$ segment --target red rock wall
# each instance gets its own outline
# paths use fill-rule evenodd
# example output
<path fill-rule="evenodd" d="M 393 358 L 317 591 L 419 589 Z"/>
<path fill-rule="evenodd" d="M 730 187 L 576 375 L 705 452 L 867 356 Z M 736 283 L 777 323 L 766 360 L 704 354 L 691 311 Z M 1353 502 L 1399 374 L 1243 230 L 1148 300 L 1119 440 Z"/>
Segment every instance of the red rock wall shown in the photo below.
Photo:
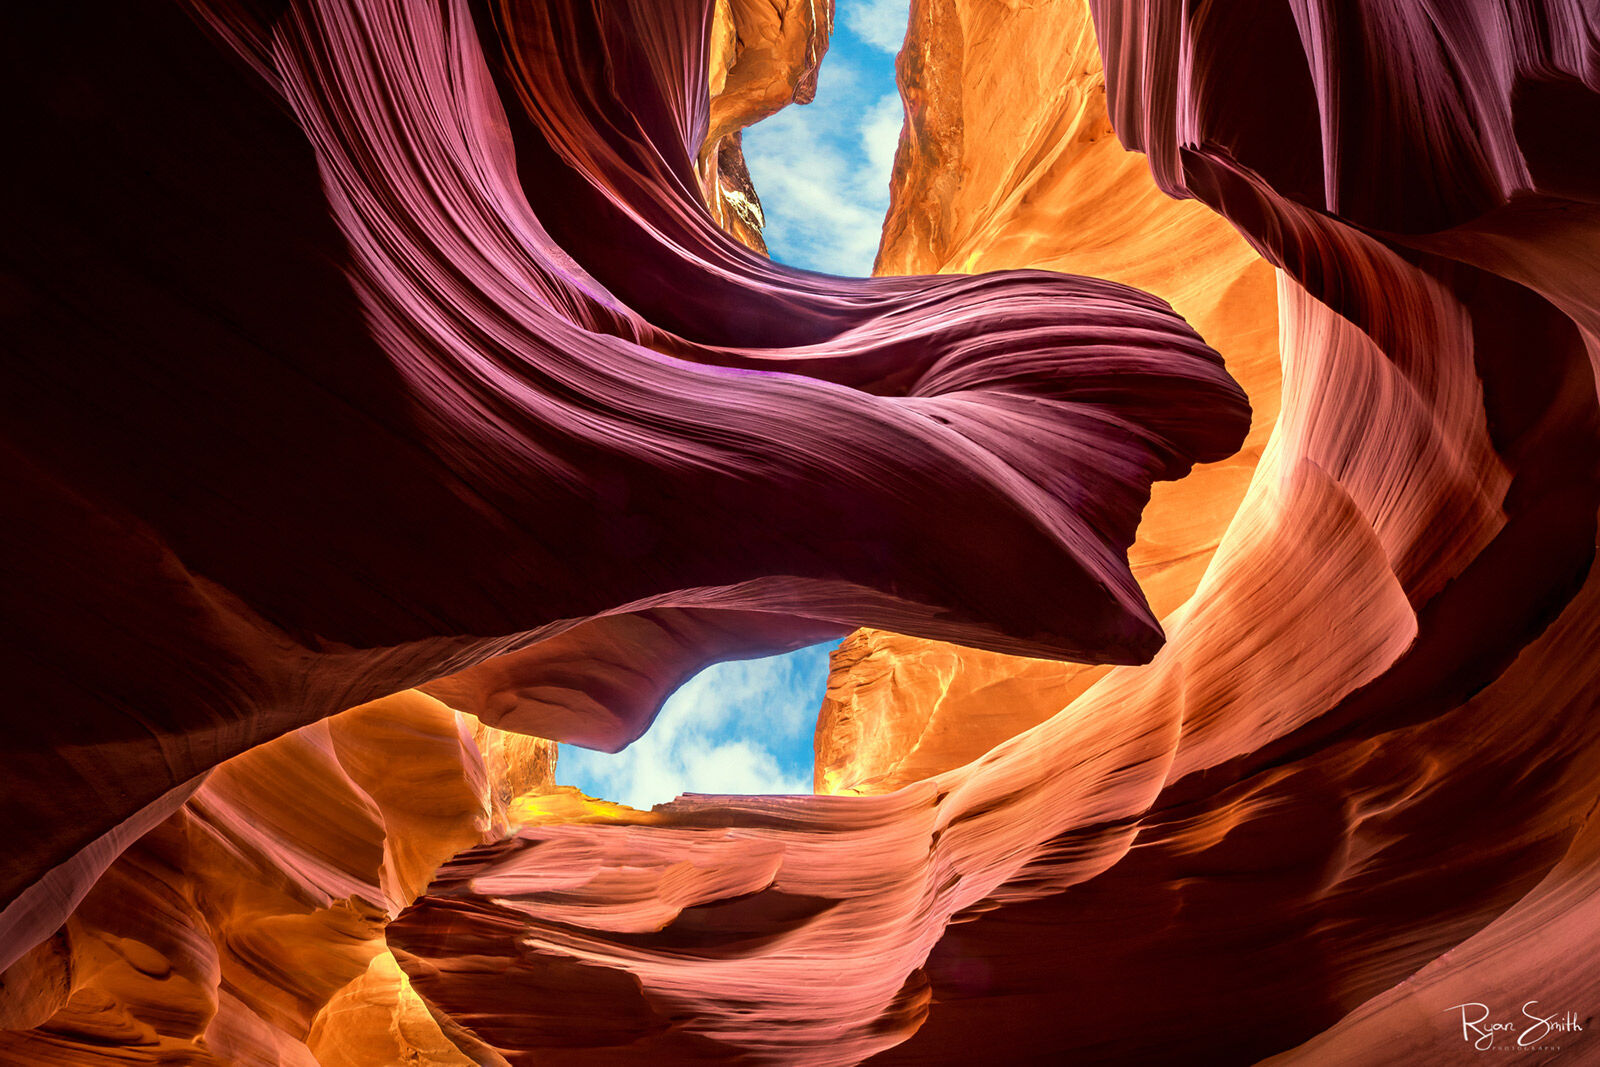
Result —
<path fill-rule="evenodd" d="M 0 1053 L 15 1062 L 862 1062 L 1461 1062 L 1457 997 L 1592 1013 L 1593 857 L 1600 621 L 1591 571 L 1600 494 L 1594 134 L 1600 127 L 1595 21 L 1581 6 L 1513 0 L 1465 9 L 1371 3 L 917 3 L 901 73 L 910 116 L 879 268 L 927 275 L 852 281 L 792 273 L 740 245 L 706 147 L 806 83 L 829 17 L 749 31 L 749 94 L 712 107 L 737 71 L 742 8 L 688 2 L 202 4 L 185 13 L 151 0 L 92 17 L 47 6 L 8 15 L 9 141 L 32 149 L 10 174 L 5 311 L 15 326 L 4 413 L 9 500 L 29 521 L 4 527 L 9 712 Z M 639 735 L 672 685 L 713 659 L 789 648 L 866 625 L 841 651 L 819 735 L 819 785 L 842 796 L 688 799 L 641 814 L 550 789 L 539 753 L 464 720 L 613 746 Z M 1562 1034 L 1561 1055 L 1585 1061 L 1589 1031 Z"/>

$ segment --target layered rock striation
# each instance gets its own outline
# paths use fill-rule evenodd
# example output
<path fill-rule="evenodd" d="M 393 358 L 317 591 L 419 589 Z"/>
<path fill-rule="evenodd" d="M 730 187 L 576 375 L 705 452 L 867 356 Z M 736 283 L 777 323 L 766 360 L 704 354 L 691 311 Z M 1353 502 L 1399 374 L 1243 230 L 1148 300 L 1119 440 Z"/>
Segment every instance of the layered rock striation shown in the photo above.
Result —
<path fill-rule="evenodd" d="M 899 70 L 907 112 L 878 272 L 857 281 L 793 272 L 762 258 L 735 162 L 741 125 L 805 94 L 832 24 L 827 5 L 637 1 L 150 3 L 90 16 L 45 7 L 8 16 L 12 139 L 32 149 L 10 174 L 5 306 L 13 336 L 4 421 L 10 499 L 30 521 L 6 527 L 8 855 L 0 891 L 0 1056 L 13 1062 L 514 1063 L 969 1061 L 1455 1063 L 1469 1050 L 1453 1005 L 1591 1013 L 1600 978 L 1569 946 L 1593 940 L 1600 622 L 1592 564 L 1600 499 L 1600 219 L 1590 145 L 1600 124 L 1599 33 L 1591 11 L 1555 0 L 1435 5 L 917 0 Z M 544 736 L 615 748 L 640 735 L 671 688 L 705 664 L 845 634 L 819 725 L 816 797 L 690 797 L 640 813 L 553 788 Z M 1551 1039 L 1563 1056 L 1592 1057 L 1587 1028 Z"/>
<path fill-rule="evenodd" d="M 22 1065 L 141 1063 L 332 1065 L 469 1062 L 447 1041 L 389 952 L 383 936 L 387 921 L 424 891 L 437 868 L 461 849 L 500 838 L 519 824 L 514 798 L 553 792 L 554 743 L 487 727 L 413 691 L 354 708 L 253 749 L 217 768 L 180 808 L 116 857 L 57 933 L 7 969 L 0 990 L 0 1062 Z"/>
<path fill-rule="evenodd" d="M 1110 282 L 1038 273 L 943 279 L 835 280 L 783 270 L 727 238 L 700 202 L 695 158 L 708 130 L 709 9 L 698 4 L 297 4 L 281 9 L 149 1 L 92 18 L 50 8 L 18 13 L 7 68 L 17 98 L 11 137 L 33 149 L 14 173 L 7 241 L 16 371 L 5 399 L 10 497 L 30 521 L 7 529 L 8 652 L 22 681 L 17 705 L 57 713 L 15 717 L 7 804 L 13 853 L 0 888 L 0 930 L 18 951 L 49 933 L 118 849 L 170 812 L 197 775 L 227 758 L 355 703 L 478 668 L 440 692 L 474 694 L 473 712 L 547 736 L 620 746 L 646 728 L 651 702 L 591 710 L 642 686 L 616 672 L 614 650 L 643 628 L 661 655 L 650 694 L 722 655 L 782 650 L 867 623 L 1011 650 L 1134 663 L 1154 654 L 1161 633 L 1123 559 L 1150 484 L 1236 448 L 1248 408 L 1215 354 L 1160 300 Z M 1007 592 L 1027 576 L 1072 592 L 1078 611 Z M 78 760 L 103 742 L 116 758 Z"/>

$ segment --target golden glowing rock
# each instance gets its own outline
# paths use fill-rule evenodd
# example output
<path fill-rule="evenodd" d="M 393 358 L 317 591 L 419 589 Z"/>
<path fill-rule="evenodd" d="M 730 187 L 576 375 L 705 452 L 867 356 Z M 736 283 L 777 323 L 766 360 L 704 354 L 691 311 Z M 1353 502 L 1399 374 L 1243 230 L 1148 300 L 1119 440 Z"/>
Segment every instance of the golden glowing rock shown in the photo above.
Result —
<path fill-rule="evenodd" d="M 296 93 L 291 178 L 350 212 L 302 267 L 343 248 L 396 255 L 345 277 L 370 301 L 357 321 L 397 345 L 451 322 L 463 363 L 407 351 L 408 390 L 379 427 L 441 390 L 487 435 L 426 437 L 436 454 L 394 459 L 423 550 L 387 555 L 366 524 L 293 527 L 362 565 L 259 545 L 231 573 L 279 612 L 229 614 L 230 587 L 43 476 L 18 482 L 57 509 L 10 574 L 32 584 L 17 681 L 33 683 L 27 649 L 113 706 L 82 739 L 21 753 L 27 781 L 90 786 L 25 798 L 54 821 L 20 856 L 0 999 L 0 1064 L 330 1064 L 1147 1062 L 1460 1063 L 1462 1001 L 1588 1014 L 1600 976 L 1580 952 L 1599 932 L 1600 576 L 1593 565 L 1600 494 L 1600 209 L 1592 145 L 1600 120 L 1592 15 L 1560 0 L 1473 5 L 917 0 L 900 71 L 909 114 L 879 271 L 948 273 L 1028 266 L 1104 275 L 1164 296 L 1218 348 L 1256 406 L 1243 453 L 1156 491 L 1131 555 L 1168 639 L 1131 628 L 1093 646 L 1119 667 L 1080 668 L 859 629 L 840 646 L 817 734 L 817 791 L 843 795 L 686 798 L 645 813 L 553 785 L 551 744 L 502 734 L 484 720 L 623 744 L 707 657 L 789 648 L 862 621 L 1044 655 L 1125 572 L 1052 570 L 1027 541 L 1120 554 L 1142 500 L 1101 508 L 1089 490 L 1143 464 L 1176 475 L 1168 429 L 1205 423 L 1203 404 L 1165 407 L 1146 425 L 1092 401 L 1121 389 L 1133 412 L 1199 344 L 1147 297 L 1061 275 L 861 281 L 796 278 L 721 239 L 694 202 L 695 183 L 729 233 L 760 247 L 736 155 L 740 126 L 808 92 L 832 8 L 795 1 L 556 0 L 466 7 L 305 2 L 269 28 L 244 5 L 202 5 L 242 67 Z M 722 397 L 748 401 L 723 511 L 678 477 L 725 454 L 714 423 L 670 439 L 654 431 Z M 557 634 L 530 645 L 497 572 L 520 565 L 533 588 L 569 582 Z M 243 526 L 203 479 L 143 494 L 156 516 Z M 84 19 L 67 47 L 44 54 L 85 78 L 136 50 Z M 557 406 L 533 376 L 559 377 L 590 451 L 566 453 L 520 402 Z M 745 484 L 823 439 L 836 460 L 745 504 Z M 881 405 L 917 432 L 877 452 L 839 426 Z M 559 302 L 558 344 L 479 356 Z M 534 536 L 474 543 L 410 497 L 425 501 Z M 674 402 L 610 421 L 630 376 L 659 383 Z M 686 603 L 614 580 L 678 560 Z M 576 512 L 522 505 L 570 458 Z M 800 551 L 740 557 L 784 524 L 821 529 Z M 522 456 L 504 496 L 475 498 L 471 470 Z M 565 572 L 528 553 L 564 516 L 570 525 Z M 592 460 L 620 442 L 655 460 L 632 477 Z M 155 116 L 117 112 L 158 137 L 191 94 L 168 92 Z M 123 641 L 135 621 L 171 635 L 153 662 Z M 833 373 L 846 333 L 873 355 L 869 370 Z M 683 509 L 676 526 L 633 525 L 642 500 Z M 785 339 L 751 358 L 735 344 L 742 323 Z M 41 211 L 76 175 L 60 166 L 32 186 Z M 197 27 L 177 22 L 151 39 L 191 56 Z M 166 731 L 161 699 L 124 700 L 123 687 L 191 702 Z M 342 694 L 384 692 L 423 685 L 328 718 Z M 839 610 L 867 580 L 885 617 Z M 370 636 L 358 649 L 317 630 L 318 617 Z M 222 569 L 234 537 L 191 542 Z M 955 504 L 944 476 L 988 473 Z M 276 396 L 295 403 L 320 366 L 300 371 Z M 423 476 L 465 438 L 449 482 Z M 800 397 L 823 398 L 753 448 Z M 1586 1022 L 1562 1057 L 1595 1059 Z M 87 450 L 98 480 L 126 456 Z M 857 510 L 875 492 L 916 509 Z M 426 569 L 456 552 L 482 570 Z M 679 377 L 684 352 L 718 371 Z"/>
<path fill-rule="evenodd" d="M 424 1064 L 437 1067 L 469 1067 L 473 1063 L 448 1040 L 388 951 L 375 956 L 367 970 L 333 995 L 315 1019 L 305 1043 L 321 1067 L 391 1067 L 396 1064 Z"/>
<path fill-rule="evenodd" d="M 386 922 L 422 893 L 440 864 L 465 848 L 503 836 L 534 794 L 553 790 L 554 743 L 492 729 L 412 690 L 347 711 L 254 749 L 216 768 L 193 798 L 114 862 L 59 934 L 31 951 L 0 978 L 1 1064 L 98 1063 L 97 1057 L 182 1057 L 184 1062 L 305 1066 L 317 1064 L 465 1063 L 400 973 L 382 938 Z"/>
<path fill-rule="evenodd" d="M 1051 661 L 1024 659 L 862 628 L 849 636 L 832 656 L 830 679 L 816 731 L 814 785 L 818 793 L 882 793 L 977 759 L 999 743 L 1063 709 L 1105 671 Z"/>
<path fill-rule="evenodd" d="M 1037 268 L 1110 278 L 1163 297 L 1218 350 L 1251 399 L 1251 432 L 1238 455 L 1197 468 L 1183 481 L 1157 483 L 1128 557 L 1157 617 L 1168 616 L 1191 595 L 1241 501 L 1279 412 L 1278 317 L 1275 272 L 1224 219 L 1197 202 L 1174 200 L 1157 189 L 1144 156 L 1121 146 L 1107 116 L 1103 70 L 1088 7 L 1078 0 L 1018 6 L 979 0 L 917 0 L 898 68 L 908 114 L 891 183 L 891 204 L 874 273 L 899 275 Z M 820 792 L 879 792 L 967 763 L 1000 741 L 1051 717 L 1106 672 L 1104 668 L 1016 658 L 882 632 L 855 636 L 833 659 L 833 675 L 818 729 L 816 785 Z"/>
<path fill-rule="evenodd" d="M 743 129 L 792 103 L 808 103 L 815 97 L 818 67 L 827 48 L 832 28 L 834 0 L 715 0 L 709 42 L 710 124 L 696 164 L 703 198 L 720 227 L 755 251 L 767 252 L 761 233 L 766 221 L 742 154 L 741 137 Z"/>
<path fill-rule="evenodd" d="M 554 786 L 547 791 L 519 796 L 508 806 L 507 817 L 513 827 L 520 828 L 551 824 L 613 824 L 646 825 L 661 821 L 654 813 L 635 809 L 626 805 L 591 797 L 570 786 Z"/>

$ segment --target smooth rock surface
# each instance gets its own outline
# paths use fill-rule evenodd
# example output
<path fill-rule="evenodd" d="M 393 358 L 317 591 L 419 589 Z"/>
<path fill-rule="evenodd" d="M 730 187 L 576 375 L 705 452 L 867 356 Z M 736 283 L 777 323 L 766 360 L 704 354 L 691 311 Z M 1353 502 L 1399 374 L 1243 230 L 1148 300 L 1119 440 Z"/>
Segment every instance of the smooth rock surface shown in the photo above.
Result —
<path fill-rule="evenodd" d="M 1216 1062 L 1453 1064 L 1474 1055 L 1451 1011 L 1467 1000 L 1593 1017 L 1600 718 L 1600 581 L 1592 572 L 1600 500 L 1599 22 L 1584 4 L 916 0 L 898 72 L 909 111 L 878 268 L 886 277 L 852 281 L 790 271 L 762 258 L 735 157 L 741 125 L 807 93 L 833 20 L 828 5 L 677 0 L 299 0 L 294 4 L 138 2 L 95 13 L 39 4 L 6 15 L 7 142 L 29 147 L 8 173 L 3 301 L 11 350 L 0 395 L 8 501 L 28 521 L 3 525 L 7 853 L 0 888 L 0 1062 L 23 1064 Z M 552 737 L 617 748 L 641 734 L 673 686 L 716 659 L 779 651 L 844 634 L 817 734 L 817 796 L 685 798 L 643 813 L 551 785 Z M 1540 1052 L 1581 1063 L 1594 1056 L 1588 1023 Z"/>

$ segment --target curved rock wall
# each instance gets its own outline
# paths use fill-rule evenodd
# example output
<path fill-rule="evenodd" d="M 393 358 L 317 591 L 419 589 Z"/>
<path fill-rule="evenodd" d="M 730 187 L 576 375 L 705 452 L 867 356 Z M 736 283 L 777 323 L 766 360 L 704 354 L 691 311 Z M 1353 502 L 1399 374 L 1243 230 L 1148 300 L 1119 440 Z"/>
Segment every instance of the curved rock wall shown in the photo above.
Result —
<path fill-rule="evenodd" d="M 917 0 L 898 67 L 907 114 L 891 186 L 891 203 L 877 265 L 878 273 L 921 274 L 1036 268 L 1106 277 L 1150 291 L 1167 301 L 1215 347 L 1252 402 L 1251 430 L 1237 454 L 1155 487 L 1128 558 L 1157 616 L 1165 617 L 1190 597 L 1240 503 L 1279 412 L 1278 298 L 1272 269 L 1225 220 L 1194 201 L 1173 199 L 1156 187 L 1144 158 L 1120 146 L 1106 113 L 1104 76 L 1091 18 L 1082 3 L 1058 2 L 1015 7 L 983 0 Z M 1042 660 L 1025 661 L 875 630 L 857 635 L 838 655 L 834 690 L 824 705 L 818 739 L 818 790 L 830 792 L 885 791 L 973 760 L 999 742 L 1052 716 L 1106 673 L 1101 668 Z"/>
<path fill-rule="evenodd" d="M 9 497 L 30 522 L 5 527 L 9 731 L 0 1054 L 13 1062 L 514 1063 L 1102 1061 L 1460 1062 L 1459 998 L 1591 1013 L 1600 977 L 1563 949 L 1592 939 L 1600 588 L 1590 574 L 1600 493 L 1596 22 L 1581 4 L 1512 0 L 1476 5 L 918 0 L 899 70 L 908 111 L 878 270 L 919 276 L 848 280 L 791 272 L 754 254 L 753 216 L 732 211 L 724 159 L 742 122 L 804 95 L 833 17 L 824 7 L 683 0 L 199 3 L 184 11 L 150 0 L 91 17 L 44 5 L 7 15 L 11 140 L 34 149 L 10 174 L 5 311 L 15 328 L 4 411 Z M 490 728 L 616 747 L 641 733 L 672 686 L 715 659 L 787 649 L 861 627 L 841 648 L 819 730 L 817 797 L 685 798 L 645 814 L 550 788 L 547 747 Z M 1559 1034 L 1563 1056 L 1590 1057 L 1587 1030 Z"/>
<path fill-rule="evenodd" d="M 500 837 L 517 825 L 514 798 L 553 791 L 554 743 L 488 728 L 412 691 L 352 709 L 263 745 L 217 768 L 181 808 L 116 858 L 59 932 L 7 971 L 0 993 L 8 1030 L 0 1033 L 0 1062 L 17 1064 L 162 1063 L 330 1064 L 397 1063 L 417 1049 L 434 1063 L 463 1062 L 408 985 L 382 940 L 385 923 L 424 891 L 438 866 L 463 848 Z"/>

